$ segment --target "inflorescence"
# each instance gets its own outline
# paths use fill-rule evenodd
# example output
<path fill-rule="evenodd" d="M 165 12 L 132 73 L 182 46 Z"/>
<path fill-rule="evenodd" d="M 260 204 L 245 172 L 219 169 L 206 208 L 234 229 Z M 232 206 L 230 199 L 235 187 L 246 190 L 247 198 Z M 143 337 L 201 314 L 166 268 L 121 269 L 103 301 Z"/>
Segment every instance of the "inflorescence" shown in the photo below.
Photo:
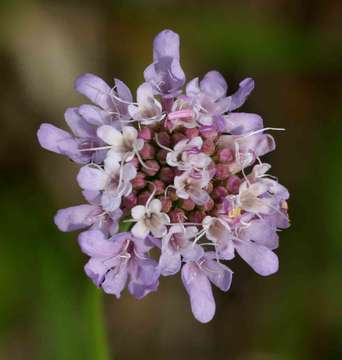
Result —
<path fill-rule="evenodd" d="M 84 269 L 96 286 L 119 298 L 127 283 L 129 292 L 139 299 L 157 290 L 160 276 L 171 276 L 181 271 L 182 280 L 190 298 L 192 311 L 196 319 L 205 323 L 214 318 L 215 306 L 211 283 L 224 291 L 229 291 L 233 272 L 223 263 L 233 259 L 236 253 L 259 274 L 265 276 L 275 273 L 278 269 L 278 256 L 272 251 L 278 247 L 278 230 L 289 227 L 286 202 L 289 196 L 287 189 L 268 173 L 271 166 L 261 161 L 261 157 L 275 149 L 275 140 L 266 131 L 284 129 L 264 128 L 262 117 L 251 113 L 235 112 L 244 102 L 255 86 L 251 77 L 241 81 L 236 92 L 227 96 L 228 84 L 218 71 L 210 71 L 200 80 L 196 78 L 187 83 L 184 90 L 185 76 L 179 62 L 179 36 L 170 30 L 163 30 L 154 40 L 153 63 L 144 70 L 145 82 L 138 87 L 135 103 L 129 88 L 121 81 L 115 78 L 115 86 L 111 87 L 96 75 L 86 74 L 76 80 L 75 89 L 94 103 L 66 109 L 65 118 L 71 134 L 50 124 L 42 124 L 37 134 L 42 148 L 64 155 L 82 166 L 76 178 L 87 203 L 59 210 L 55 217 L 55 223 L 61 231 L 83 230 L 79 236 L 80 249 L 91 258 Z M 150 254 L 153 247 L 158 250 L 159 258 Z"/>

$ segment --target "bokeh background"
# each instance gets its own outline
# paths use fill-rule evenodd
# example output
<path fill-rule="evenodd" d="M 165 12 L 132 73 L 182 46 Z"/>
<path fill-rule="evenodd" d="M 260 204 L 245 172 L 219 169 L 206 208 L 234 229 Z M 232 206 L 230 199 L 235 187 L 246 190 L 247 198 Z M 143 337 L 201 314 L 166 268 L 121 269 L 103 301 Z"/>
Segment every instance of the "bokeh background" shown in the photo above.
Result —
<path fill-rule="evenodd" d="M 342 219 L 342 185 L 341 166 L 342 144 L 342 51 L 341 2 L 337 0 L 277 0 L 224 1 L 176 0 L 75 1 L 1 0 L 0 5 L 0 167 L 0 360 L 78 360 L 137 359 L 324 360 L 342 360 Z M 39 149 L 35 134 L 40 122 L 49 122 L 62 127 L 65 107 L 81 104 L 84 100 L 73 91 L 73 79 L 85 72 L 94 72 L 110 82 L 114 77 L 124 80 L 133 91 L 142 80 L 142 71 L 151 61 L 153 36 L 167 27 L 181 34 L 182 65 L 189 79 L 215 68 L 225 75 L 232 90 L 245 75 L 256 79 L 256 89 L 243 109 L 261 114 L 267 126 L 286 127 L 287 133 L 275 133 L 278 149 L 266 159 L 273 163 L 273 172 L 291 190 L 290 209 L 292 227 L 281 234 L 280 258 L 281 264 L 279 273 L 268 278 L 260 277 L 238 258 L 230 263 L 235 275 L 231 290 L 225 294 L 216 291 L 217 313 L 213 321 L 206 325 L 196 322 L 191 313 L 188 299 L 179 277 L 163 278 L 158 292 L 138 302 L 125 293 L 120 300 L 99 294 L 82 271 L 86 258 L 79 251 L 75 234 L 64 234 L 57 231 L 51 219 L 57 209 L 82 202 L 75 180 L 77 167 L 63 157 Z"/>

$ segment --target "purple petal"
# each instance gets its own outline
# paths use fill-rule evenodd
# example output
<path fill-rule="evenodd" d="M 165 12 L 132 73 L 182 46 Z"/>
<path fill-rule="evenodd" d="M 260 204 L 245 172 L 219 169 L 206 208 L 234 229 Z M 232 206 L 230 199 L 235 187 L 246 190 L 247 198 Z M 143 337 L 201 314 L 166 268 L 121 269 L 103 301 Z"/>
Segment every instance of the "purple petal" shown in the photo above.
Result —
<path fill-rule="evenodd" d="M 234 135 L 239 135 L 258 130 L 263 128 L 263 120 L 259 115 L 250 113 L 241 113 L 235 112 L 230 114 L 223 117 L 224 121 L 224 132 L 230 133 Z"/>
<path fill-rule="evenodd" d="M 126 102 L 131 102 L 133 101 L 133 97 L 131 92 L 127 85 L 125 83 L 118 79 L 115 79 L 115 81 L 116 91 L 120 99 L 124 100 Z"/>
<path fill-rule="evenodd" d="M 74 140 L 70 133 L 67 132 L 50 124 L 43 123 L 40 127 L 37 133 L 38 140 L 40 144 L 43 148 L 56 153 L 60 154 L 64 154 L 63 149 L 62 151 L 61 145 L 67 141 L 74 141 Z"/>
<path fill-rule="evenodd" d="M 83 190 L 82 193 L 83 197 L 90 203 L 94 205 L 100 205 L 101 198 L 101 194 L 99 191 Z"/>
<path fill-rule="evenodd" d="M 120 207 L 121 201 L 121 196 L 117 196 L 119 195 L 115 192 L 114 192 L 107 191 L 103 192 L 101 199 L 101 204 L 104 210 L 108 212 L 114 211 L 118 209 Z"/>
<path fill-rule="evenodd" d="M 107 268 L 104 264 L 102 260 L 95 258 L 91 258 L 86 264 L 84 268 L 85 272 L 89 278 L 93 281 L 96 286 L 99 287 L 103 281 L 106 273 L 107 273 L 108 269 Z"/>
<path fill-rule="evenodd" d="M 202 268 L 209 280 L 214 284 L 220 289 L 223 291 L 228 291 L 231 285 L 233 272 L 232 274 L 232 272 L 228 267 L 223 264 L 220 263 L 215 260 L 208 260 L 204 263 Z"/>
<path fill-rule="evenodd" d="M 179 60 L 179 54 L 180 40 L 179 35 L 171 30 L 164 30 L 157 35 L 154 40 L 153 45 L 153 60 L 156 61 L 163 57 L 171 57 Z"/>
<path fill-rule="evenodd" d="M 130 293 L 138 299 L 142 298 L 151 292 L 156 290 L 159 284 L 158 280 L 159 278 L 159 269 L 155 260 L 144 257 L 146 258 L 137 258 L 129 264 L 129 272 L 131 276 L 131 280 L 128 287 Z"/>
<path fill-rule="evenodd" d="M 56 215 L 54 219 L 55 223 L 60 230 L 65 232 L 79 230 L 88 227 L 94 223 L 96 219 L 95 216 L 100 214 L 101 210 L 97 206 L 84 204 L 86 205 L 75 206 L 59 210 Z"/>
<path fill-rule="evenodd" d="M 214 316 L 216 308 L 215 301 L 213 297 L 211 285 L 208 279 L 198 267 L 195 263 L 189 262 L 184 265 L 182 269 L 182 280 L 185 287 L 190 297 L 191 306 L 194 317 L 200 322 L 205 323 L 209 322 Z"/>
<path fill-rule="evenodd" d="M 176 274 L 180 269 L 181 267 L 181 257 L 179 253 L 172 253 L 172 252 L 165 249 L 164 251 L 163 249 L 159 260 L 159 267 L 160 271 L 163 276 L 168 276 Z"/>
<path fill-rule="evenodd" d="M 96 136 L 96 132 L 94 128 L 88 123 L 85 120 L 80 114 L 77 108 L 73 107 L 75 108 L 68 108 L 65 112 L 64 116 L 66 122 L 76 137 L 85 138 L 92 137 Z"/>
<path fill-rule="evenodd" d="M 215 71 L 209 71 L 204 77 L 201 81 L 200 84 L 200 89 L 215 100 L 218 99 L 223 98 L 226 94 L 228 87 L 226 82 L 224 78 L 219 72 Z"/>
<path fill-rule="evenodd" d="M 259 245 L 249 241 L 236 241 L 236 249 L 239 254 L 253 269 L 257 273 L 263 276 L 267 276 L 277 272 L 279 267 L 279 263 L 277 255 L 265 246 Z"/>
<path fill-rule="evenodd" d="M 79 112 L 82 117 L 90 124 L 96 126 L 100 126 L 105 124 L 109 124 L 111 121 L 111 115 L 109 115 L 107 111 L 101 109 L 97 106 L 95 105 L 91 105 L 85 104 L 87 105 L 81 105 L 79 108 Z"/>
<path fill-rule="evenodd" d="M 102 284 L 102 287 L 105 293 L 114 295 L 119 299 L 121 295 L 122 290 L 125 288 L 127 282 L 128 276 L 127 267 L 125 266 L 117 266 L 116 268 L 110 271 L 106 274 L 105 279 Z"/>
<path fill-rule="evenodd" d="M 95 257 L 108 257 L 115 256 L 121 248 L 123 242 L 116 242 L 111 240 L 107 240 L 107 239 L 101 230 L 90 230 L 84 232 L 80 234 L 78 239 L 80 247 L 83 253 L 87 254 L 88 256 Z"/>
<path fill-rule="evenodd" d="M 111 93 L 111 89 L 106 82 L 97 76 L 89 73 L 88 73 L 81 76 L 76 80 L 75 84 L 75 88 L 78 92 L 87 97 L 94 103 L 104 109 L 110 109 L 112 105 Z"/>
<path fill-rule="evenodd" d="M 249 225 L 249 226 L 245 228 L 241 231 L 240 238 L 244 240 L 251 240 L 259 244 L 267 247 L 272 250 L 277 248 L 279 244 L 279 237 L 274 226 L 266 220 L 252 220 Z"/>
<path fill-rule="evenodd" d="M 95 191 L 103 189 L 105 185 L 106 181 L 106 176 L 104 172 L 102 170 L 94 168 L 87 166 L 83 166 L 80 170 L 77 176 L 77 180 L 79 185 L 82 189 Z"/>
<path fill-rule="evenodd" d="M 242 81 L 241 81 L 239 85 L 239 89 L 232 95 L 230 96 L 231 100 L 231 105 L 230 103 L 229 111 L 232 111 L 238 108 L 243 105 L 246 99 L 253 90 L 254 88 L 254 80 L 250 78 L 247 78 Z"/>
<path fill-rule="evenodd" d="M 150 83 L 153 87 L 155 93 L 160 94 L 164 96 L 174 96 L 178 94 L 180 88 L 184 85 L 185 81 L 185 75 L 182 69 L 178 60 L 174 58 L 168 57 L 162 57 L 159 61 L 154 63 L 150 65 L 145 69 L 144 74 L 145 81 Z"/>

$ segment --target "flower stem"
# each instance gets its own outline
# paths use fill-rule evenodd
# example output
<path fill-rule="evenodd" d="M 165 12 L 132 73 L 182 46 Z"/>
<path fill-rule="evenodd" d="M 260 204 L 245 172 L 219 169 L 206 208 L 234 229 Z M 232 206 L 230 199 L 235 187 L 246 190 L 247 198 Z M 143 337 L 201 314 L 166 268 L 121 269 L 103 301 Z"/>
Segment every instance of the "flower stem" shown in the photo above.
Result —
<path fill-rule="evenodd" d="M 90 358 L 97 360 L 110 360 L 110 352 L 108 346 L 106 333 L 106 329 L 103 312 L 103 293 L 92 284 L 89 284 L 87 289 L 86 308 L 88 309 L 89 323 L 89 330 L 93 344 L 92 349 L 93 353 Z"/>

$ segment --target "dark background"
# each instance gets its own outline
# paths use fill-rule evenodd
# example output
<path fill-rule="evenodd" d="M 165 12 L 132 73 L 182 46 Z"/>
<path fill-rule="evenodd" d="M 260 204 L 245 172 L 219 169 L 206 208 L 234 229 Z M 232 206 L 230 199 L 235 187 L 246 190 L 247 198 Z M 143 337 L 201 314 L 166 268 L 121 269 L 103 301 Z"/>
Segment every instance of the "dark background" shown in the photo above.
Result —
<path fill-rule="evenodd" d="M 341 142 L 342 90 L 342 51 L 341 2 L 332 0 L 168 1 L 8 1 L 0 1 L 0 166 L 0 360 L 42 359 L 105 360 L 104 335 L 97 312 L 102 310 L 112 359 L 167 359 L 294 360 L 342 359 L 342 290 L 341 285 L 342 227 Z M 85 102 L 73 89 L 73 79 L 85 72 L 94 72 L 110 82 L 115 77 L 124 80 L 133 91 L 143 81 L 142 72 L 151 61 L 153 36 L 166 27 L 181 34 L 181 59 L 188 80 L 212 69 L 222 72 L 233 90 L 243 77 L 252 76 L 257 87 L 242 110 L 262 114 L 266 126 L 286 127 L 287 133 L 275 133 L 278 149 L 267 158 L 273 165 L 272 171 L 291 191 L 290 208 L 292 227 L 281 234 L 280 272 L 268 278 L 260 277 L 238 258 L 229 264 L 235 272 L 232 288 L 228 293 L 215 292 L 217 303 L 216 318 L 207 325 L 200 324 L 192 316 L 188 299 L 179 277 L 163 278 L 159 290 L 138 302 L 125 293 L 119 301 L 110 296 L 101 296 L 82 272 L 86 257 L 79 252 L 75 234 L 59 233 L 52 221 L 56 209 L 82 203 L 75 179 L 77 167 L 63 157 L 39 149 L 35 133 L 41 121 L 63 126 L 64 108 Z"/>

